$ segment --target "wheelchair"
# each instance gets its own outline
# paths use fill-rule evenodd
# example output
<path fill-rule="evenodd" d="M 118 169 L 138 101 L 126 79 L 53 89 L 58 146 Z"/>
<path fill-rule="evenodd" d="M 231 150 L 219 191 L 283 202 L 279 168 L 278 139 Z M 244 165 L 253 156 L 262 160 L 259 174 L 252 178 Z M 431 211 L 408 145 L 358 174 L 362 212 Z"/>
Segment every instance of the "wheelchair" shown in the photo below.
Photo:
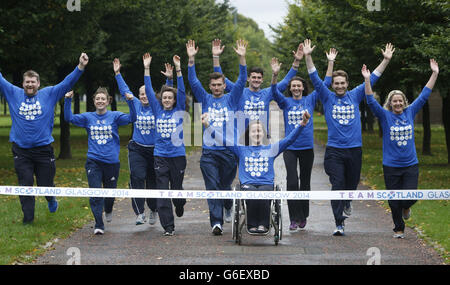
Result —
<path fill-rule="evenodd" d="M 232 237 L 236 244 L 241 245 L 242 241 L 242 234 L 244 230 L 250 235 L 257 236 L 267 236 L 273 232 L 275 245 L 277 245 L 282 238 L 282 221 L 281 200 L 276 199 L 271 201 L 270 210 L 270 219 L 269 228 L 267 232 L 261 233 L 248 232 L 247 221 L 247 209 L 245 199 L 233 199 L 233 205 L 232 207 L 233 211 L 232 218 L 233 216 L 232 225 Z M 233 187 L 233 191 L 240 191 L 242 185 L 238 184 Z M 275 191 L 281 191 L 281 188 L 277 185 L 275 185 Z"/>

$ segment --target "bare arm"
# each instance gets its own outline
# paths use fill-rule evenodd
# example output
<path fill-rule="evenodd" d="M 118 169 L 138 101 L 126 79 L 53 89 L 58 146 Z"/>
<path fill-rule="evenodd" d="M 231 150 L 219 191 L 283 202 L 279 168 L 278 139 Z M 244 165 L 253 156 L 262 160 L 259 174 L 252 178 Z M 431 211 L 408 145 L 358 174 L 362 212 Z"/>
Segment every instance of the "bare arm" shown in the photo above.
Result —
<path fill-rule="evenodd" d="M 434 59 L 430 59 L 430 66 L 432 71 L 432 75 L 431 75 L 429 80 L 426 85 L 427 88 L 432 89 L 433 89 L 434 86 L 438 76 L 439 72 L 439 68 L 438 64 Z"/>

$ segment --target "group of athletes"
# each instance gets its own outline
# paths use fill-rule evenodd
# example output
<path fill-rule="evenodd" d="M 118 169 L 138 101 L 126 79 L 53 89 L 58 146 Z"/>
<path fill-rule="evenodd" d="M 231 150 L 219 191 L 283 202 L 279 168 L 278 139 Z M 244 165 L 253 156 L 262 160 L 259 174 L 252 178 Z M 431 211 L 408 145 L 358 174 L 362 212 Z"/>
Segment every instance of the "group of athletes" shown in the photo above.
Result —
<path fill-rule="evenodd" d="M 195 99 L 202 105 L 203 143 L 200 165 L 206 190 L 230 190 L 239 168 L 238 179 L 242 190 L 270 191 L 274 189 L 274 160 L 282 152 L 287 172 L 287 191 L 309 191 L 314 157 L 313 112 L 318 100 L 322 103 L 328 130 L 328 138 L 323 165 L 334 190 L 355 190 L 359 184 L 362 161 L 362 141 L 359 105 L 364 99 L 380 122 L 383 134 L 383 167 L 386 189 L 417 189 L 419 168 L 414 139 L 414 117 L 426 102 L 436 81 L 439 71 L 437 61 L 430 59 L 431 77 L 416 100 L 409 104 L 403 92 L 396 90 L 390 92 L 383 106 L 376 101 L 371 88 L 379 79 L 392 58 L 395 48 L 389 43 L 382 50 L 383 59 L 372 73 L 364 64 L 361 73 L 365 82 L 350 90 L 347 72 L 340 70 L 333 71 L 337 52 L 333 47 L 327 52 L 328 66 L 324 81 L 320 78 L 312 60 L 314 47 L 308 39 L 301 43 L 293 53 L 294 61 L 285 78 L 277 82 L 281 64 L 275 57 L 271 61 L 272 76 L 270 88 L 261 88 L 265 71 L 255 66 L 247 71 L 246 58 L 247 42 L 239 39 L 233 48 L 239 59 L 239 75 L 236 83 L 223 76 L 219 60 L 224 48 L 220 40 L 212 40 L 213 72 L 209 75 L 208 92 L 196 76 L 195 59 L 199 49 L 191 39 L 186 44 L 188 60 L 188 81 Z M 129 185 L 131 189 L 165 189 L 182 190 L 186 160 L 185 147 L 183 143 L 183 114 L 188 108 L 179 55 L 173 56 L 173 65 L 165 63 L 166 84 L 155 94 L 150 74 L 151 54 L 143 54 L 144 83 L 136 97 L 130 90 L 120 72 L 121 64 L 119 59 L 114 59 L 113 68 L 120 93 L 129 105 L 129 114 L 107 110 L 112 98 L 102 86 L 92 95 L 96 111 L 72 115 L 71 104 L 73 94 L 71 90 L 82 74 L 90 58 L 82 52 L 77 67 L 60 84 L 40 89 L 39 74 L 31 70 L 23 74 L 23 89 L 11 84 L 0 74 L 0 90 L 8 103 L 12 121 L 10 136 L 15 169 L 20 186 L 33 186 L 35 176 L 37 186 L 54 187 L 55 161 L 52 145 L 53 140 L 54 108 L 60 99 L 65 98 L 64 120 L 87 130 L 88 148 L 85 169 L 90 188 L 116 188 L 120 169 L 119 153 L 120 149 L 118 127 L 133 123 L 133 135 L 128 145 Z M 136 215 L 136 225 L 146 224 L 145 203 L 150 208 L 148 223 L 155 224 L 158 216 L 165 236 L 174 235 L 175 221 L 172 204 L 178 217 L 183 217 L 186 199 L 131 198 L 132 207 Z M 269 230 L 270 200 L 247 200 L 247 230 L 252 233 L 264 233 Z M 224 222 L 231 222 L 232 200 L 207 199 L 212 235 L 222 235 Z M 114 198 L 90 197 L 89 202 L 95 221 L 94 234 L 101 235 L 105 230 L 104 218 L 111 223 Z M 414 200 L 389 200 L 394 226 L 394 238 L 404 238 L 404 220 L 409 218 Z M 288 200 L 290 232 L 306 228 L 309 211 L 309 200 Z M 336 227 L 332 234 L 338 236 L 346 234 L 344 221 L 352 214 L 352 202 L 348 200 L 330 200 Z M 274 143 L 269 134 L 269 104 L 273 99 L 283 111 L 285 137 Z M 23 224 L 32 223 L 34 219 L 35 196 L 19 196 L 23 214 Z M 306 80 L 296 75 L 303 57 L 315 91 L 310 93 Z M 57 212 L 59 202 L 53 197 L 47 196 L 49 212 Z M 176 71 L 176 88 L 173 87 L 173 67 Z"/>

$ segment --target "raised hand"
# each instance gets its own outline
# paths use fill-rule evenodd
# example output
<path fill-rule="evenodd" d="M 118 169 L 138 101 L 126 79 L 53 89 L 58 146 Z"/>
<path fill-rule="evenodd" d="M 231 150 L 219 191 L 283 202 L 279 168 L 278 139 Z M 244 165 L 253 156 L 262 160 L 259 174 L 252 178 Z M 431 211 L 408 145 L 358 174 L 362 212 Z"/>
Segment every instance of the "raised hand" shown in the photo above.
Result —
<path fill-rule="evenodd" d="M 169 78 L 173 78 L 173 66 L 171 64 L 167 63 L 165 63 L 165 69 L 164 73 L 162 70 L 161 72 L 165 77 Z"/>
<path fill-rule="evenodd" d="M 395 50 L 394 46 L 390 43 L 387 43 L 385 49 L 386 50 L 381 49 L 384 58 L 388 60 L 390 60 L 392 57 Z"/>
<path fill-rule="evenodd" d="M 309 121 L 309 120 L 311 116 L 307 110 L 303 113 L 302 122 L 299 124 L 302 126 L 306 126 Z"/>
<path fill-rule="evenodd" d="M 328 61 L 335 61 L 336 57 L 338 53 L 338 51 L 334 48 L 330 48 L 329 53 L 326 52 L 326 54 Z"/>
<path fill-rule="evenodd" d="M 143 61 L 144 67 L 145 69 L 149 69 L 150 67 L 151 62 L 152 58 L 149 53 L 145 53 L 143 56 Z"/>
<path fill-rule="evenodd" d="M 311 55 L 316 46 L 311 47 L 311 40 L 309 39 L 305 39 L 304 43 L 303 44 L 303 49 L 304 55 Z"/>
<path fill-rule="evenodd" d="M 438 64 L 434 59 L 430 59 L 430 67 L 432 71 L 432 72 L 437 73 L 439 73 L 439 68 Z"/>
<path fill-rule="evenodd" d="M 296 60 L 300 61 L 303 58 L 304 54 L 303 47 L 303 43 L 300 43 L 296 51 L 292 51 L 293 55 L 295 59 Z"/>
<path fill-rule="evenodd" d="M 371 75 L 370 71 L 365 64 L 362 67 L 361 72 L 364 78 L 366 79 L 370 79 L 370 75 Z"/>
<path fill-rule="evenodd" d="M 271 66 L 273 75 L 278 75 L 279 72 L 282 64 L 281 62 L 280 64 L 277 58 L 272 58 L 271 62 Z"/>
<path fill-rule="evenodd" d="M 176 68 L 176 70 L 180 70 L 181 63 L 180 62 L 180 57 L 178 55 L 174 55 L 173 57 L 173 61 Z"/>
<path fill-rule="evenodd" d="M 89 61 L 89 59 L 86 53 L 82 53 L 80 56 L 79 61 L 79 65 L 81 69 L 84 69 L 88 63 Z"/>
<path fill-rule="evenodd" d="M 71 91 L 70 91 L 65 94 L 65 98 L 73 98 L 74 93 L 72 89 Z"/>
<path fill-rule="evenodd" d="M 212 55 L 215 56 L 219 56 L 223 53 L 225 46 L 221 46 L 221 40 L 219 39 L 214 39 L 212 42 Z"/>
<path fill-rule="evenodd" d="M 190 57 L 195 57 L 199 49 L 198 47 L 195 47 L 195 41 L 193 40 L 189 40 L 186 45 L 187 55 Z"/>
<path fill-rule="evenodd" d="M 201 120 L 204 127 L 207 128 L 209 127 L 209 113 L 203 113 L 201 116 Z"/>
<path fill-rule="evenodd" d="M 125 97 L 127 101 L 128 100 L 129 101 L 134 99 L 134 95 L 133 95 L 129 93 L 125 93 Z"/>
<path fill-rule="evenodd" d="M 113 69 L 116 75 L 120 73 L 121 64 L 119 59 L 118 58 L 114 58 L 113 63 Z"/>
<path fill-rule="evenodd" d="M 248 44 L 249 43 L 244 40 L 241 39 L 236 41 L 236 47 L 233 47 L 233 48 L 238 55 L 242 57 L 244 57 L 246 55 L 246 51 Z"/>

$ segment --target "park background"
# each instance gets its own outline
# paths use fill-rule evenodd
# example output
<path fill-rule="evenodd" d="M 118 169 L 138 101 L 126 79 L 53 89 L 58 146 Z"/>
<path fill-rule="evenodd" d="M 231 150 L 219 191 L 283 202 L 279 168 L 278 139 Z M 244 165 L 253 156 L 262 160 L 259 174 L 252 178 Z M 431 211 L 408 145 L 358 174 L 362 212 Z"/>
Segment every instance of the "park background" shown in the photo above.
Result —
<path fill-rule="evenodd" d="M 153 57 L 151 72 L 153 83 L 157 90 L 164 82 L 165 78 L 160 72 L 174 54 L 180 55 L 188 96 L 192 105 L 195 101 L 191 96 L 187 79 L 187 58 L 185 48 L 186 41 L 193 38 L 200 49 L 196 59 L 197 74 L 201 82 L 207 82 L 208 75 L 212 70 L 211 41 L 218 37 L 226 47 L 220 61 L 225 74 L 231 79 L 236 79 L 238 74 L 238 60 L 231 48 L 236 40 L 242 38 L 249 42 L 247 57 L 248 66 L 262 66 L 266 72 L 265 88 L 269 85 L 270 59 L 275 56 L 282 61 L 284 76 L 293 60 L 292 52 L 304 38 L 310 38 L 316 46 L 313 56 L 320 75 L 324 75 L 326 68 L 325 51 L 332 47 L 340 51 L 334 67 L 349 72 L 351 88 L 363 81 L 360 71 L 363 63 L 373 70 L 382 59 L 381 50 L 387 42 L 393 43 L 396 49 L 393 59 L 374 89 L 381 103 L 391 89 L 399 89 L 404 91 L 411 103 L 418 95 L 430 76 L 429 58 L 435 58 L 439 62 L 440 74 L 432 96 L 417 118 L 415 136 L 420 168 L 419 189 L 448 189 L 450 178 L 449 156 L 450 136 L 449 78 L 450 4 L 444 0 L 431 0 L 379 1 L 379 10 L 369 9 L 366 0 L 314 1 L 279 1 L 287 5 L 287 14 L 279 25 L 272 27 L 274 36 L 270 41 L 255 21 L 242 15 L 227 1 L 201 0 L 119 0 L 115 1 L 103 0 L 58 1 L 54 0 L 22 1 L 3 0 L 0 5 L 0 71 L 7 80 L 18 86 L 22 86 L 22 73 L 31 68 L 41 75 L 41 86 L 53 85 L 62 80 L 77 65 L 80 52 L 89 54 L 89 63 L 83 75 L 75 86 L 74 113 L 94 111 L 91 96 L 99 86 L 106 86 L 115 97 L 110 109 L 128 112 L 126 105 L 120 101 L 111 61 L 116 57 L 120 58 L 122 65 L 121 73 L 135 95 L 142 84 L 142 54 L 149 51 Z M 92 219 L 87 198 L 60 198 L 60 208 L 57 215 L 49 215 L 44 198 L 38 198 L 34 225 L 23 227 L 19 200 L 14 196 L 0 197 L 0 264 L 28 263 L 48 248 L 54 240 L 65 237 Z M 63 100 L 55 109 L 54 144 L 57 168 L 55 184 L 62 187 L 88 187 L 84 167 L 87 148 L 86 130 L 69 125 L 62 120 Z M 449 262 L 448 255 L 450 245 L 448 200 L 436 201 L 420 201 L 414 207 L 414 213 L 407 225 L 413 228 Z M 363 159 L 362 182 L 373 189 L 383 189 L 381 138 L 378 124 L 365 103 L 362 103 Z M 9 139 L 11 121 L 7 105 L 2 95 L 0 107 L 0 185 L 17 185 Z M 127 145 L 132 129 L 128 126 L 120 129 L 121 141 L 121 169 L 118 188 L 128 188 Z M 326 144 L 326 126 L 318 104 L 314 122 L 315 137 L 318 142 Z M 298 72 L 300 76 L 308 78 L 303 61 Z M 386 202 L 380 201 L 380 206 L 389 211 Z M 188 153 L 197 148 L 189 146 Z"/>

